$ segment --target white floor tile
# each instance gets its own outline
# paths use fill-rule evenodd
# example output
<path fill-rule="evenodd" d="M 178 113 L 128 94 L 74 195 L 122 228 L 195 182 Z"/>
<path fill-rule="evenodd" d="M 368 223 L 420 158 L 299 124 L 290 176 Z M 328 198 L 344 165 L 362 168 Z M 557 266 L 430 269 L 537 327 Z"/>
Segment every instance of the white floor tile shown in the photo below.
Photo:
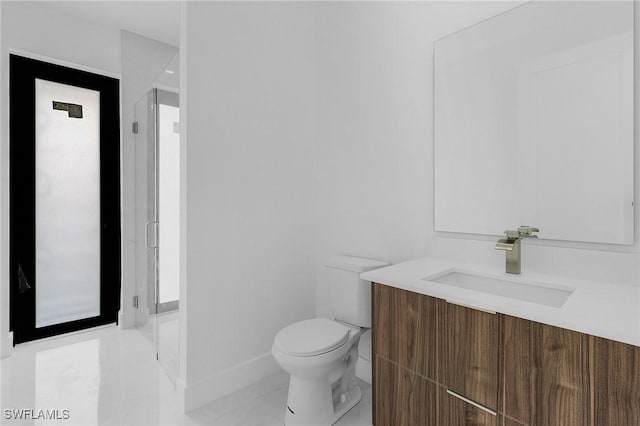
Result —
<path fill-rule="evenodd" d="M 241 390 L 185 415 L 179 411 L 175 387 L 162 366 L 155 359 L 155 346 L 138 330 L 119 330 L 115 325 L 57 338 L 19 345 L 15 348 L 12 356 L 0 361 L 0 424 L 5 425 L 205 425 L 282 425 L 288 389 L 288 375 L 284 372 L 277 373 Z M 339 426 L 371 425 L 371 386 L 360 380 L 364 399 L 338 422 Z M 18 420 L 6 418 L 4 409 L 62 410 L 69 409 L 69 420 Z"/>

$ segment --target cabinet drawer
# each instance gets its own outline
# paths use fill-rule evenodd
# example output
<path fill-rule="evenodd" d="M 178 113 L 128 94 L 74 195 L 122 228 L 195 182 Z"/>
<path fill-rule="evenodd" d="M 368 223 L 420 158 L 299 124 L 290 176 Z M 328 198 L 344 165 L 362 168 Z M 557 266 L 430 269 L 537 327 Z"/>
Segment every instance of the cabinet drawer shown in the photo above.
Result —
<path fill-rule="evenodd" d="M 635 425 L 640 425 L 640 347 L 630 345 L 596 337 L 591 337 L 593 358 L 594 384 L 594 425 L 620 426 Z"/>
<path fill-rule="evenodd" d="M 374 283 L 373 287 L 374 311 L 373 329 L 374 347 L 377 354 L 425 377 L 436 381 L 437 305 L 445 302 L 435 298 Z"/>
<path fill-rule="evenodd" d="M 539 323 L 512 317 L 504 316 L 504 414 L 525 424 L 556 426 L 589 424 L 590 388 L 588 349 L 588 337 L 584 334 Z"/>
<path fill-rule="evenodd" d="M 440 403 L 439 404 L 439 424 L 450 426 L 499 426 L 500 422 L 499 415 L 495 412 L 466 399 L 458 394 L 442 387 L 441 386 L 439 394 Z"/>
<path fill-rule="evenodd" d="M 449 389 L 492 409 L 497 409 L 499 358 L 501 323 L 501 316 L 449 303 L 443 302 L 442 307 L 443 313 L 439 315 L 441 332 L 439 348 L 440 383 Z"/>
<path fill-rule="evenodd" d="M 436 415 L 436 401 L 437 385 L 430 381 L 410 371 L 400 367 L 382 358 L 377 356 L 374 367 L 374 425 L 379 426 L 438 426 Z"/>
<path fill-rule="evenodd" d="M 503 417 L 503 421 L 502 426 L 526 426 L 522 424 L 504 416 Z"/>

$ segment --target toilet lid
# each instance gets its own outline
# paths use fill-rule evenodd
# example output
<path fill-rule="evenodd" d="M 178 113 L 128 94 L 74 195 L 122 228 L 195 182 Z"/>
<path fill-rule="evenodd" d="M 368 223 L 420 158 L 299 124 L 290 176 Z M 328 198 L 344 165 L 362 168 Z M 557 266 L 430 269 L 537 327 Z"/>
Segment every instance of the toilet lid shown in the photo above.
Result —
<path fill-rule="evenodd" d="M 279 350 L 290 355 L 297 356 L 313 356 L 329 352 L 336 349 L 345 344 L 348 339 L 350 330 L 349 328 L 335 321 L 322 318 L 316 318 L 295 323 L 284 328 L 276 335 L 274 343 Z"/>

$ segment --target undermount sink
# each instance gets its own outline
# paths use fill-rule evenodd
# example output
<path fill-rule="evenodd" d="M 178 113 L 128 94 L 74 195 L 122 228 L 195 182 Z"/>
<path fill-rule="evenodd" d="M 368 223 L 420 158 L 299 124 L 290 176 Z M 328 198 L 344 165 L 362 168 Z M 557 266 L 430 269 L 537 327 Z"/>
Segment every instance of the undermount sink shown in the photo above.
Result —
<path fill-rule="evenodd" d="M 574 289 L 560 287 L 527 281 L 520 279 L 497 278 L 492 276 L 454 270 L 422 278 L 423 280 L 451 286 L 463 289 L 467 289 L 495 295 L 553 307 L 561 307 L 572 293 Z"/>

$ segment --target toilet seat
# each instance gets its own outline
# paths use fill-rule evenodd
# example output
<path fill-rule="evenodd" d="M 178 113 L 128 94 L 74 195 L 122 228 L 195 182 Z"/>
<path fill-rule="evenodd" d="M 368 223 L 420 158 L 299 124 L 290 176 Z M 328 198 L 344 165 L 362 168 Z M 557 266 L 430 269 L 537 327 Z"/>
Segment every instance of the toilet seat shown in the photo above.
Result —
<path fill-rule="evenodd" d="M 298 322 L 288 326 L 281 330 L 276 336 L 273 344 L 282 352 L 292 356 L 308 357 L 327 353 L 337 349 L 345 344 L 348 340 L 351 329 L 348 327 L 335 321 L 323 318 L 316 318 Z"/>

